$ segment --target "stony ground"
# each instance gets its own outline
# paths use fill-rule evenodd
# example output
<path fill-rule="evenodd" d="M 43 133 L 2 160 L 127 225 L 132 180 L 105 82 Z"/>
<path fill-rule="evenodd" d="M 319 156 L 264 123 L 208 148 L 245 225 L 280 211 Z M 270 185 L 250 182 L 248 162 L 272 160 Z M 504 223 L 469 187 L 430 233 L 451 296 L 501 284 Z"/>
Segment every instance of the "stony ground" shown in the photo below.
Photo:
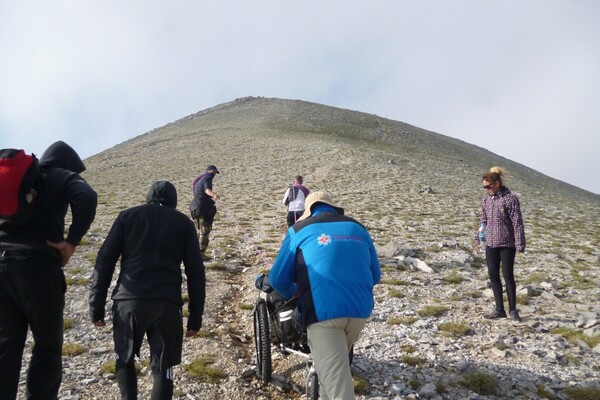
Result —
<path fill-rule="evenodd" d="M 155 179 L 168 179 L 178 187 L 181 211 L 187 214 L 192 178 L 211 162 L 223 171 L 215 180 L 215 188 L 222 196 L 209 250 L 211 257 L 207 262 L 207 302 L 203 328 L 198 337 L 184 339 L 184 362 L 175 369 L 176 397 L 191 399 L 302 399 L 305 383 L 305 358 L 273 352 L 274 382 L 265 386 L 255 376 L 252 309 L 259 292 L 253 286 L 255 275 L 268 270 L 285 232 L 285 211 L 280 198 L 294 175 L 301 173 L 310 190 L 327 190 L 350 215 L 367 225 L 378 248 L 384 279 L 375 289 L 376 304 L 372 317 L 356 346 L 352 370 L 358 399 L 574 398 L 585 395 L 597 396 L 600 385 L 600 273 L 600 198 L 563 185 L 485 151 L 423 133 L 416 129 L 364 114 L 257 99 L 245 99 L 188 117 L 87 159 L 88 170 L 84 175 L 100 195 L 97 219 L 65 272 L 68 281 L 63 382 L 60 399 L 119 399 L 115 376 L 103 367 L 113 359 L 111 323 L 101 330 L 87 320 L 87 287 L 98 249 L 119 210 L 142 203 L 148 188 Z M 506 165 L 512 173 L 505 184 L 520 196 L 528 240 L 527 253 L 517 256 L 516 273 L 522 322 L 483 320 L 493 303 L 482 256 L 472 247 L 481 197 L 480 176 L 490 165 Z M 148 398 L 151 383 L 145 346 L 140 361 L 140 399 Z M 199 377 L 192 376 L 188 366 L 198 360 L 207 362 Z M 377 141 L 356 139 L 358 132 Z M 394 142 L 395 134 L 403 135 L 402 141 Z"/>

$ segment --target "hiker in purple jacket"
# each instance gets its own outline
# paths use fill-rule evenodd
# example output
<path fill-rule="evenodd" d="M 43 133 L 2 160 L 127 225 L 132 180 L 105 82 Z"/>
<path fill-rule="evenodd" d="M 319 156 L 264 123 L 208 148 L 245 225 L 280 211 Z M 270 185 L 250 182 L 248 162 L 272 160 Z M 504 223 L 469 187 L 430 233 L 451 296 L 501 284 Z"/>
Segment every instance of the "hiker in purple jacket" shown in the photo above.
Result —
<path fill-rule="evenodd" d="M 293 181 L 292 185 L 289 186 L 285 193 L 282 201 L 284 205 L 288 206 L 287 223 L 288 227 L 292 227 L 304 212 L 304 204 L 306 198 L 310 192 L 303 184 L 303 177 L 298 174 Z"/>
<path fill-rule="evenodd" d="M 492 167 L 490 172 L 483 174 L 483 187 L 488 194 L 482 199 L 480 224 L 485 230 L 485 251 L 489 277 L 495 300 L 495 309 L 486 318 L 491 319 L 506 318 L 507 314 L 504 307 L 502 283 L 500 279 L 500 266 L 505 281 L 509 307 L 510 318 L 516 321 L 522 321 L 516 308 L 516 285 L 514 277 L 514 265 L 516 252 L 525 252 L 525 237 L 523 221 L 518 198 L 506 187 L 502 183 L 503 170 L 498 167 Z M 476 245 L 479 250 L 482 244 L 478 233 L 476 240 Z"/>

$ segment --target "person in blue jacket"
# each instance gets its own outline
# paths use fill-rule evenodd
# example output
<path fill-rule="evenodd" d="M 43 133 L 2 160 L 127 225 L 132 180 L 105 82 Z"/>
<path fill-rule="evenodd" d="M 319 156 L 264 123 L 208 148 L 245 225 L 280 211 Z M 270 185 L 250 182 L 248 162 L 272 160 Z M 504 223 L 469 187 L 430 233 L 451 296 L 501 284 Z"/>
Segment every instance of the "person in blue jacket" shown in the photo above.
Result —
<path fill-rule="evenodd" d="M 269 275 L 271 286 L 286 299 L 298 296 L 298 307 L 307 330 L 308 342 L 320 384 L 320 399 L 354 399 L 353 383 L 348 358 L 348 354 L 361 332 L 374 307 L 373 286 L 380 281 L 381 274 L 380 265 L 373 242 L 366 228 L 352 218 L 345 216 L 343 208 L 337 207 L 330 196 L 323 192 L 315 192 L 307 195 L 305 211 L 297 223 L 288 230 Z"/>

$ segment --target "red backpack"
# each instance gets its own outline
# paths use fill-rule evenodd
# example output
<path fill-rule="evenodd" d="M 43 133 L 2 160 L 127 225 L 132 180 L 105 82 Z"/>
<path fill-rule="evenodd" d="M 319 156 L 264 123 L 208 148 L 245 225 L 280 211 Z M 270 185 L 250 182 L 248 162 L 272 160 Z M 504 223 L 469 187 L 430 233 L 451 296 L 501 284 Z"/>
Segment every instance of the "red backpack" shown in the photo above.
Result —
<path fill-rule="evenodd" d="M 33 218 L 38 192 L 38 179 L 40 175 L 40 170 L 38 161 L 34 154 L 27 155 L 24 150 L 10 149 L 0 149 L 0 228 L 7 227 L 17 227 L 25 225 L 30 222 Z"/>

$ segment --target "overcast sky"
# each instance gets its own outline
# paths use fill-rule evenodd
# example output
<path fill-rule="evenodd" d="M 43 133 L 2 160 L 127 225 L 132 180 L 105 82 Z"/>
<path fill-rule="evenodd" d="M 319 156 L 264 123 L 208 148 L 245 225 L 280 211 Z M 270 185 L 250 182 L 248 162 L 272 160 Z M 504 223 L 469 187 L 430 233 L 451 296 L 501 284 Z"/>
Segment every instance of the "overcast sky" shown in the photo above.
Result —
<path fill-rule="evenodd" d="M 39 155 L 55 140 L 66 140 L 85 158 L 155 128 L 201 110 L 245 96 L 258 96 L 299 99 L 378 115 L 451 136 L 482 147 L 548 175 L 599 194 L 600 190 L 600 0 L 512 0 L 279 1 L 147 1 L 24 1 L 0 0 L 0 147 L 24 148 Z"/>

